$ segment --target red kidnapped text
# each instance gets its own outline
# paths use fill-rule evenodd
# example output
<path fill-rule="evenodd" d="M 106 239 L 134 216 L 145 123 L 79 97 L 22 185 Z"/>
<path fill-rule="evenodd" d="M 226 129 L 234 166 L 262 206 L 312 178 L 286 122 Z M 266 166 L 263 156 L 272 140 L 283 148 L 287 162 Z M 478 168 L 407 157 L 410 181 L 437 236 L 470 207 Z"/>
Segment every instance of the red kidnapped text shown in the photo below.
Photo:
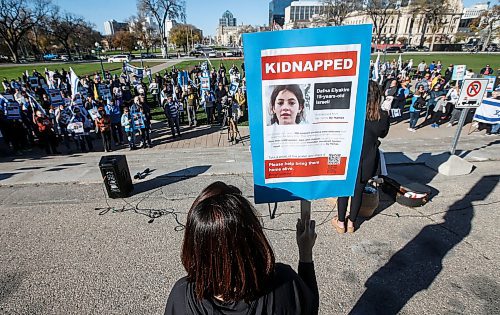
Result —
<path fill-rule="evenodd" d="M 302 78 L 328 77 L 345 76 L 355 76 L 357 67 L 357 51 L 349 51 L 347 52 L 332 52 L 308 54 L 284 55 L 262 57 L 262 74 L 263 80 L 273 80 L 279 79 Z"/>

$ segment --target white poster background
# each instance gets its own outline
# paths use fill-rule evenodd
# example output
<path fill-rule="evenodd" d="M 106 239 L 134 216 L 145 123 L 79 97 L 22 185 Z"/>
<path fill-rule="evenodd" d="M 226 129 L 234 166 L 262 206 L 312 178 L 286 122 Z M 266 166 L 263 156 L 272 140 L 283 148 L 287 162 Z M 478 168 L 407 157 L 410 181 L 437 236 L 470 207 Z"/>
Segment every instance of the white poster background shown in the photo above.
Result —
<path fill-rule="evenodd" d="M 327 157 L 331 154 L 347 157 L 346 167 L 343 175 L 329 175 L 302 177 L 293 177 L 264 179 L 266 183 L 293 182 L 305 182 L 313 180 L 344 180 L 347 176 L 349 161 L 349 155 L 351 148 L 357 91 L 360 59 L 361 45 L 357 44 L 350 45 L 337 45 L 261 50 L 261 57 L 269 56 L 334 52 L 356 51 L 357 55 L 355 76 L 341 76 L 291 79 L 263 80 L 262 84 L 263 116 L 265 120 L 263 133 L 264 137 L 264 160 L 285 159 L 297 159 L 319 157 Z M 268 125 L 270 117 L 270 96 L 275 85 L 297 84 L 301 85 L 312 84 L 309 93 L 309 108 L 305 108 L 306 114 L 306 122 L 298 125 Z M 331 82 L 352 82 L 349 109 L 314 110 L 314 83 L 329 83 Z M 273 142 L 291 138 L 300 139 L 307 139 L 306 143 L 287 145 L 275 145 Z M 327 133 L 326 138 L 323 134 Z"/>

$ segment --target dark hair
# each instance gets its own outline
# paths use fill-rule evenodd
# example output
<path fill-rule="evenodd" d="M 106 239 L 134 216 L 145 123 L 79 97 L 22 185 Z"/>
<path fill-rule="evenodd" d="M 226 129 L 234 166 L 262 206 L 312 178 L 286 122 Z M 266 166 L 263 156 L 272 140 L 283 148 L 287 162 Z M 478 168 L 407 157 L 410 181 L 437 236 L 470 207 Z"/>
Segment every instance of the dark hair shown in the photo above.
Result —
<path fill-rule="evenodd" d="M 380 120 L 380 111 L 381 91 L 379 86 L 376 81 L 370 80 L 368 87 L 367 105 L 366 114 L 366 120 L 373 121 Z"/>
<path fill-rule="evenodd" d="M 182 262 L 188 274 L 187 279 L 194 284 L 196 297 L 200 300 L 204 298 L 210 299 L 215 296 L 221 297 L 225 302 L 242 300 L 251 301 L 261 296 L 270 285 L 272 273 L 274 269 L 275 259 L 272 249 L 255 214 L 255 209 L 236 187 L 217 181 L 205 188 L 196 199 L 188 213 L 181 256 Z"/>
<path fill-rule="evenodd" d="M 279 93 L 286 90 L 293 93 L 297 99 L 299 103 L 299 109 L 303 109 L 297 115 L 295 122 L 297 125 L 303 120 L 304 116 L 303 112 L 305 101 L 302 91 L 299 85 L 295 84 L 289 85 L 280 85 L 275 87 L 271 95 L 270 102 L 270 109 L 272 116 L 271 120 L 271 124 L 280 124 L 276 115 L 273 111 L 275 104 L 276 99 Z"/>

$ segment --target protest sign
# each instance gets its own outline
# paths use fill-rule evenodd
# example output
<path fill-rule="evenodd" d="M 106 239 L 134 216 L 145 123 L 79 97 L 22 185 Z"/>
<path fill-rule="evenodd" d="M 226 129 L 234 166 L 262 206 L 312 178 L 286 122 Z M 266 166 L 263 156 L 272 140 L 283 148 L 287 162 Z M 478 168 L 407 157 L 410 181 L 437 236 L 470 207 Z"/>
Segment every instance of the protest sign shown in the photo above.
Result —
<path fill-rule="evenodd" d="M 201 91 L 210 90 L 210 77 L 208 76 L 201 76 L 200 80 L 201 86 Z"/>
<path fill-rule="evenodd" d="M 488 81 L 486 89 L 487 92 L 493 92 L 495 87 L 496 79 L 496 77 L 494 76 L 484 76 L 482 77 L 488 79 Z"/>
<path fill-rule="evenodd" d="M 100 96 L 103 100 L 107 100 L 112 98 L 111 91 L 109 87 L 104 84 L 99 84 L 98 87 L 98 91 Z"/>
<path fill-rule="evenodd" d="M 456 81 L 460 81 L 464 79 L 466 72 L 466 65 L 455 65 L 453 69 L 452 78 L 452 80 Z"/>
<path fill-rule="evenodd" d="M 371 24 L 248 34 L 244 34 L 245 64 L 247 68 L 247 83 L 255 195 L 255 203 L 274 202 L 303 199 L 307 200 L 352 195 L 358 171 L 365 119 L 371 42 Z"/>
<path fill-rule="evenodd" d="M 132 118 L 134 125 L 136 129 L 143 129 L 145 128 L 145 124 L 143 114 L 139 112 L 134 112 L 136 113 L 132 113 Z"/>
<path fill-rule="evenodd" d="M 29 77 L 29 83 L 30 85 L 33 89 L 39 86 L 38 78 L 36 77 Z"/>
<path fill-rule="evenodd" d="M 57 107 L 60 105 L 64 105 L 65 103 L 62 97 L 59 89 L 48 89 L 47 92 L 49 96 L 52 106 Z"/>
<path fill-rule="evenodd" d="M 229 95 L 234 96 L 237 91 L 238 87 L 239 87 L 239 83 L 237 82 L 233 82 L 230 84 L 229 91 Z"/>
<path fill-rule="evenodd" d="M 5 101 L 4 104 L 4 112 L 7 119 L 10 120 L 21 119 L 21 108 L 19 103 L 15 100 L 13 95 L 9 94 L 1 94 L 0 97 Z"/>
<path fill-rule="evenodd" d="M 125 63 L 125 70 L 127 73 L 131 73 L 138 78 L 143 78 L 144 74 L 144 70 L 143 68 L 139 68 L 129 64 L 126 61 Z"/>
<path fill-rule="evenodd" d="M 69 124 L 68 123 L 67 130 L 69 133 L 80 134 L 84 134 L 84 129 L 83 122 L 73 122 Z"/>

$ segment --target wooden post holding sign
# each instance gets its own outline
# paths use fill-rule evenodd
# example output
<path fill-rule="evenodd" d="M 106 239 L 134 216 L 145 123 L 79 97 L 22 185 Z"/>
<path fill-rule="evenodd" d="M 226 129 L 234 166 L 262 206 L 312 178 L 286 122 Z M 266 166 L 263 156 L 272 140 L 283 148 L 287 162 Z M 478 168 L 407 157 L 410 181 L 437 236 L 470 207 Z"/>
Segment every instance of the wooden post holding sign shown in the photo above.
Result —
<path fill-rule="evenodd" d="M 311 200 L 332 197 L 353 196 L 364 133 L 356 131 L 364 129 L 369 72 L 372 26 L 368 25 L 345 26 L 243 34 L 247 83 L 254 183 L 254 197 L 256 203 L 265 203 L 301 200 L 301 218 L 310 218 Z"/>
<path fill-rule="evenodd" d="M 456 109 L 463 109 L 460 117 L 457 130 L 455 135 L 452 141 L 450 152 L 452 155 L 455 154 L 456 147 L 467 115 L 470 108 L 477 108 L 481 103 L 483 99 L 486 92 L 489 80 L 484 78 L 476 78 L 472 79 L 464 79 L 457 104 L 455 106 Z"/>

